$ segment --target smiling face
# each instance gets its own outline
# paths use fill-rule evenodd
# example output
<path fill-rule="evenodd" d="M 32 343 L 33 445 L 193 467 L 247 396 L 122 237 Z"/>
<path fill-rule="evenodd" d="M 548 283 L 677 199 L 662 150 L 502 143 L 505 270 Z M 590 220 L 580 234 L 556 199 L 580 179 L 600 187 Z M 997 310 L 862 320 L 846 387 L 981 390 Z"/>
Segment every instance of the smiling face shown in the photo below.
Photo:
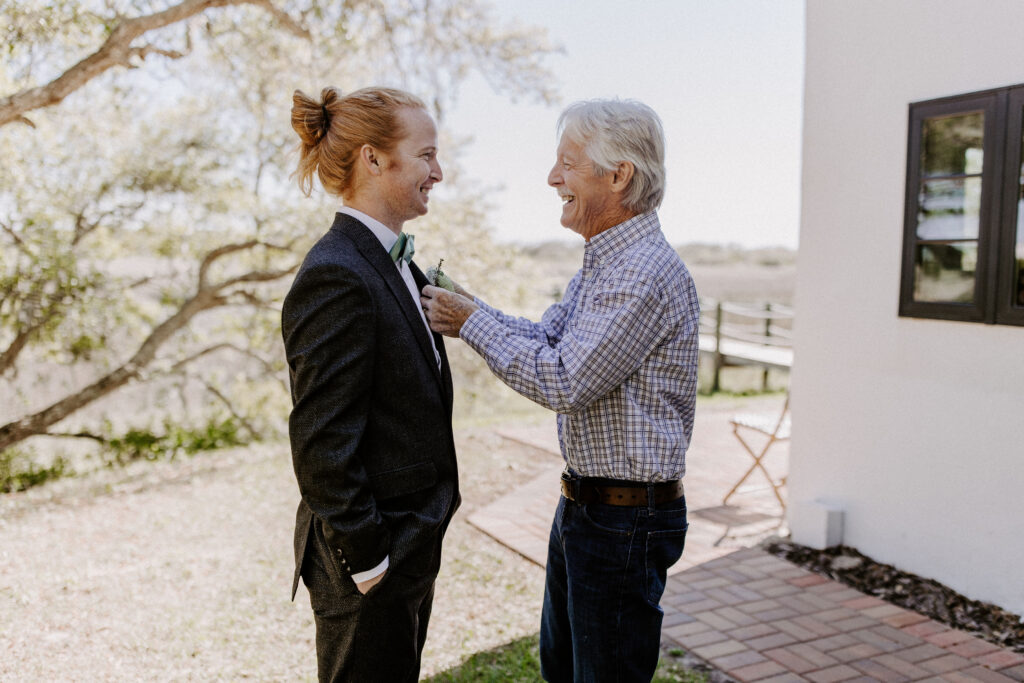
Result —
<path fill-rule="evenodd" d="M 629 213 L 621 207 L 619 194 L 612 190 L 616 175 L 612 171 L 597 176 L 595 166 L 587 156 L 583 145 L 563 134 L 558 147 L 556 161 L 547 179 L 548 184 L 555 188 L 564 202 L 560 221 L 563 226 L 580 234 L 587 240 L 603 231 L 616 225 L 629 217 Z"/>
<path fill-rule="evenodd" d="M 397 118 L 406 134 L 382 160 L 381 187 L 383 207 L 383 215 L 377 218 L 397 232 L 400 231 L 404 222 L 425 214 L 432 186 L 443 179 L 442 171 L 437 159 L 438 144 L 436 127 L 430 115 L 423 109 L 407 107 L 397 112 Z"/>

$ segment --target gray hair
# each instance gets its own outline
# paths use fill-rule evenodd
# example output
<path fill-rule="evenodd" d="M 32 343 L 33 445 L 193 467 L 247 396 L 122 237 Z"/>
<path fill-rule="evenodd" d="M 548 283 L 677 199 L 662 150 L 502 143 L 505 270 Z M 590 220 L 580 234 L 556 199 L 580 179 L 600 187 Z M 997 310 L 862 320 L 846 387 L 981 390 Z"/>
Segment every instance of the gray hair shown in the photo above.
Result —
<path fill-rule="evenodd" d="M 623 199 L 622 206 L 639 214 L 655 210 L 660 206 L 664 195 L 666 170 L 664 164 L 665 140 L 661 121 L 652 108 L 636 100 L 596 99 L 572 103 L 559 117 L 557 127 L 559 132 L 583 147 L 588 157 L 595 167 L 595 174 L 601 176 L 616 169 L 620 162 L 631 162 L 634 167 L 634 175 Z"/>

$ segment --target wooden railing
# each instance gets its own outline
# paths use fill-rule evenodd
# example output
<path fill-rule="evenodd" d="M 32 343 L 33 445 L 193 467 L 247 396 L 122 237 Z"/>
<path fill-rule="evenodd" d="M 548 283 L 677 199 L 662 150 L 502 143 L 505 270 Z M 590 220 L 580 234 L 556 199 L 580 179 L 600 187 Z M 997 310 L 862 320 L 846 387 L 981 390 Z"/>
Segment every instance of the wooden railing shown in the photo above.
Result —
<path fill-rule="evenodd" d="M 793 310 L 789 307 L 778 303 L 746 304 L 709 300 L 701 300 L 700 352 L 713 356 L 714 368 L 712 391 L 720 390 L 720 372 L 723 367 L 736 366 L 759 366 L 763 367 L 762 388 L 767 390 L 769 369 L 791 369 L 793 360 L 792 341 L 792 330 Z"/>

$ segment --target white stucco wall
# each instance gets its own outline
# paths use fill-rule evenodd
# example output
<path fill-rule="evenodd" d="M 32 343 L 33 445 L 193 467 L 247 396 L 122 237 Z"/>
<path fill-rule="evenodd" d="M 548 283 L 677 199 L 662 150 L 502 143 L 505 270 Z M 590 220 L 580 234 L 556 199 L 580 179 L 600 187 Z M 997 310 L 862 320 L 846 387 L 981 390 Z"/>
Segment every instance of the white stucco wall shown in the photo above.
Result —
<path fill-rule="evenodd" d="M 940 581 L 969 596 L 1024 613 L 1024 328 L 898 318 L 908 113 L 911 102 L 1024 82 L 1024 2 L 1017 0 L 808 0 L 801 223 L 792 406 L 794 423 L 789 484 L 791 502 L 822 501 L 844 509 L 844 542 L 877 559 Z"/>

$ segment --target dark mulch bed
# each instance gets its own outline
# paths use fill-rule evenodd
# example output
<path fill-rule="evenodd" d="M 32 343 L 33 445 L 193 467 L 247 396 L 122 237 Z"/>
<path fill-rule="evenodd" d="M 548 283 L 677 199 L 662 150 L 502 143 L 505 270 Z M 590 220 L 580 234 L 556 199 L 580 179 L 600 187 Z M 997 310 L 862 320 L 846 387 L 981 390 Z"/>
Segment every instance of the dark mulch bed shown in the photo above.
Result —
<path fill-rule="evenodd" d="M 849 547 L 839 546 L 820 551 L 788 542 L 775 540 L 764 543 L 765 550 L 806 569 L 848 585 L 862 592 L 924 615 L 936 621 L 967 632 L 994 644 L 1024 653 L 1024 618 L 991 604 L 972 600 L 933 580 L 920 577 L 877 562 Z"/>

